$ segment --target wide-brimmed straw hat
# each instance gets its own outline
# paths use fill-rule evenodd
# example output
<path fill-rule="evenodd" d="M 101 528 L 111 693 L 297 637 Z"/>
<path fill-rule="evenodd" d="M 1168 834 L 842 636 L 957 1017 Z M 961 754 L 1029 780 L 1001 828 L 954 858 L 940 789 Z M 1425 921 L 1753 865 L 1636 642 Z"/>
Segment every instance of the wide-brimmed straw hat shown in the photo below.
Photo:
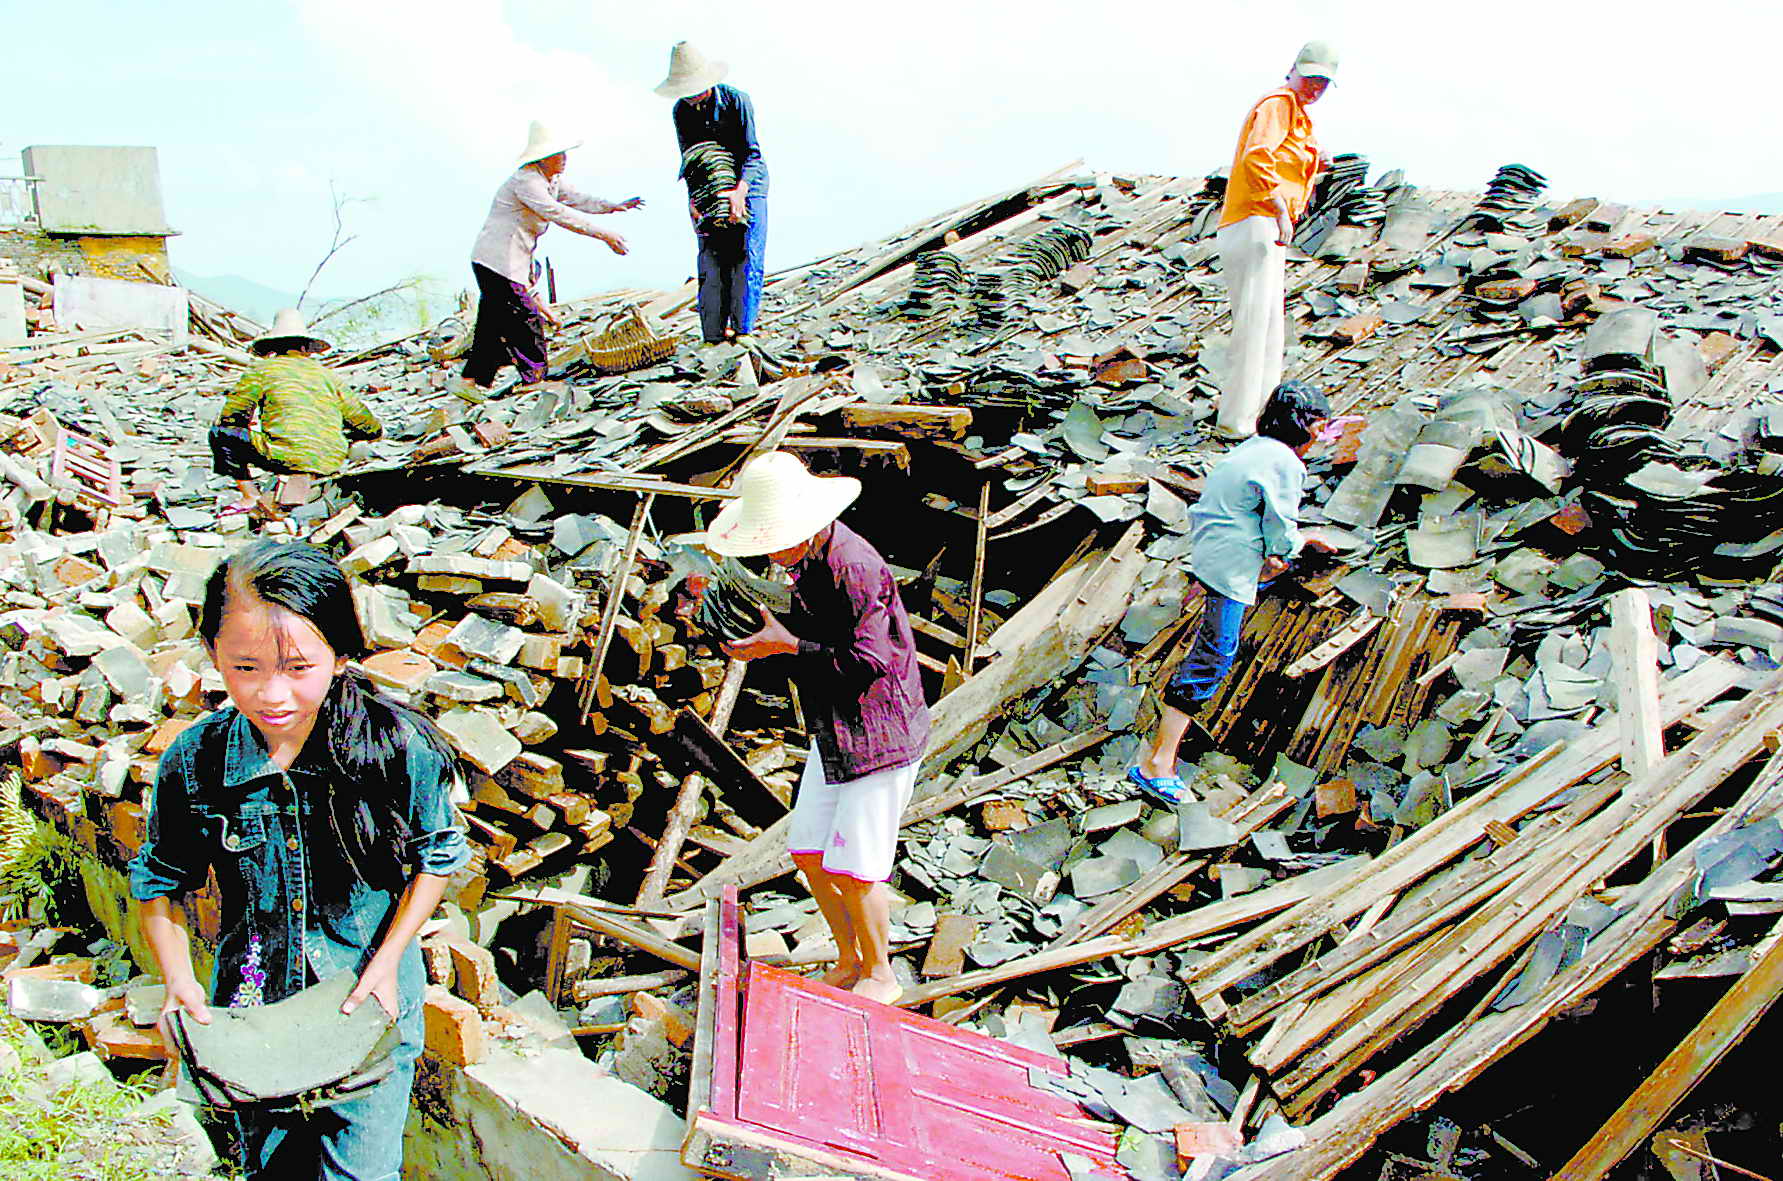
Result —
<path fill-rule="evenodd" d="M 754 459 L 743 468 L 733 486 L 739 495 L 721 510 L 706 533 L 705 546 L 720 556 L 750 557 L 784 551 L 816 535 L 858 497 L 862 484 L 855 477 L 821 477 L 812 475 L 798 457 L 786 452 L 773 452 Z"/>
<path fill-rule="evenodd" d="M 708 59 L 696 46 L 686 41 L 680 41 L 671 48 L 668 76 L 654 89 L 658 95 L 671 99 L 678 99 L 702 93 L 718 83 L 727 75 L 729 67 L 727 62 Z"/>
<path fill-rule="evenodd" d="M 542 122 L 535 120 L 530 123 L 527 145 L 516 160 L 516 169 L 580 146 L 582 141 L 555 134 Z"/>
<path fill-rule="evenodd" d="M 1294 69 L 1304 77 L 1319 78 L 1329 81 L 1334 79 L 1340 57 L 1333 46 L 1326 41 L 1316 40 L 1305 44 L 1297 56 Z"/>
<path fill-rule="evenodd" d="M 272 328 L 267 334 L 253 341 L 249 347 L 258 355 L 267 355 L 302 347 L 315 352 L 327 351 L 333 347 L 329 341 L 311 333 L 301 313 L 297 309 L 288 308 L 277 311 Z"/>

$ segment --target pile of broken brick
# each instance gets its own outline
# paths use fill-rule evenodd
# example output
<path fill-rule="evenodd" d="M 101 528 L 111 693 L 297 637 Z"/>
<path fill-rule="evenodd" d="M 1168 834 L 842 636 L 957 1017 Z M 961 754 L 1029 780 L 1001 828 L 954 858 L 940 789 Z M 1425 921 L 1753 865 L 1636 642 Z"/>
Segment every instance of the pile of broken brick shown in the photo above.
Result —
<path fill-rule="evenodd" d="M 354 580 L 375 680 L 433 713 L 470 766 L 463 814 L 483 857 L 457 884 L 455 950 L 432 953 L 440 1037 L 471 1045 L 528 984 L 549 984 L 534 1026 L 557 1020 L 603 1054 L 627 1023 L 639 1082 L 671 1087 L 703 903 L 729 882 L 754 887 L 786 871 L 751 775 L 784 801 L 802 746 L 792 700 L 769 683 L 744 690 L 752 717 L 701 742 L 734 750 L 724 770 L 676 756 L 685 713 L 712 723 L 726 665 L 673 609 L 673 531 L 697 523 L 701 495 L 765 441 L 870 477 L 904 528 L 875 538 L 900 568 L 948 737 L 931 761 L 904 846 L 893 922 L 911 1005 L 1070 1060 L 1069 1094 L 1128 1133 L 1122 1157 L 1132 1176 L 1324 1177 L 1639 961 L 1661 979 L 1739 977 L 1763 956 L 1778 897 L 1766 692 L 1783 657 L 1783 590 L 1770 580 L 1778 550 L 1780 241 L 1771 221 L 1639 211 L 1599 202 L 1493 204 L 1383 181 L 1337 210 L 1290 260 L 1291 374 L 1327 385 L 1346 420 L 1341 439 L 1313 459 L 1306 521 L 1340 546 L 1334 563 L 1301 571 L 1252 614 L 1238 666 L 1212 717 L 1225 750 L 1189 769 L 1190 801 L 1174 816 L 1136 801 L 1122 779 L 1149 714 L 1147 691 L 1181 656 L 1199 612 L 1187 574 L 1188 506 L 1208 465 L 1225 306 L 1211 235 L 1219 188 L 1190 179 L 1067 176 L 948 213 L 895 239 L 809 265 L 770 283 L 765 346 L 787 377 L 769 382 L 736 350 L 682 351 L 632 374 L 596 373 L 576 350 L 624 300 L 573 307 L 552 384 L 471 407 L 445 393 L 451 344 L 416 337 L 345 366 L 391 429 L 340 478 L 293 494 L 274 530 L 334 547 Z M 166 742 L 221 697 L 191 626 L 202 576 L 252 525 L 214 513 L 225 486 L 204 472 L 199 428 L 231 373 L 216 353 L 90 365 L 78 342 L 17 356 L 0 378 L 8 491 L 0 500 L 0 746 L 17 751 L 36 804 L 114 866 L 141 840 L 142 791 Z M 750 892 L 752 954 L 821 960 L 823 923 L 799 893 Z M 555 893 L 605 898 L 606 927 L 556 922 L 517 949 L 496 920 Z M 688 774 L 709 776 L 655 903 L 634 907 L 635 869 L 655 855 Z M 963 315 L 936 275 L 999 272 L 1051 251 L 1046 277 L 995 291 L 996 315 Z M 1448 1147 L 1443 1169 L 1482 1177 L 1524 1149 L 1503 1128 Z M 90 439 L 115 479 L 55 466 L 57 434 Z M 1081 579 L 1114 588 L 1092 617 L 1063 610 Z M 669 329 L 686 321 L 683 294 L 645 301 Z M 664 522 L 619 523 L 651 495 Z M 929 525 L 964 542 L 922 552 Z"/>

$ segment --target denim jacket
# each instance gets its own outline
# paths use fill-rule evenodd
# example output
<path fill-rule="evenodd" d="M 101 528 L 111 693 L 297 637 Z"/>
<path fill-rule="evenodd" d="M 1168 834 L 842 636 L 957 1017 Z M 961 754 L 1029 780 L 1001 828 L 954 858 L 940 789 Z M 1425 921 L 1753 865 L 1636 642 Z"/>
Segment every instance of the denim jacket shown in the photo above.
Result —
<path fill-rule="evenodd" d="M 178 896 L 201 887 L 213 868 L 219 884 L 222 924 L 211 1003 L 230 1006 L 275 1002 L 339 972 L 364 970 L 392 917 L 403 885 L 416 872 L 448 876 L 471 860 L 449 798 L 452 769 L 414 732 L 407 739 L 409 837 L 400 883 L 362 881 L 333 853 L 318 868 L 311 855 L 324 842 L 337 845 L 325 800 L 332 768 L 323 761 L 319 731 L 287 772 L 279 770 L 250 721 L 233 708 L 224 708 L 183 732 L 162 756 L 147 821 L 147 840 L 129 866 L 131 893 L 139 901 Z M 398 975 L 404 1011 L 418 1003 L 424 984 L 419 953 L 411 946 L 403 957 Z"/>

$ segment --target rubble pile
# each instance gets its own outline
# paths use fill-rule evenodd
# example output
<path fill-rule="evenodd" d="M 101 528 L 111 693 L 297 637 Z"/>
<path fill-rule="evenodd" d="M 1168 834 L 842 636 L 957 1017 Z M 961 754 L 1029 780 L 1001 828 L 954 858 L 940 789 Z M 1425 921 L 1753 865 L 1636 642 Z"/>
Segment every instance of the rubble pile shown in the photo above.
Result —
<path fill-rule="evenodd" d="M 1740 976 L 1761 960 L 1777 894 L 1783 608 L 1778 333 L 1783 236 L 1771 219 L 1639 211 L 1588 199 L 1552 206 L 1539 173 L 1511 164 L 1480 194 L 1427 192 L 1350 156 L 1327 182 L 1289 260 L 1290 375 L 1328 389 L 1338 420 L 1312 455 L 1304 521 L 1337 551 L 1282 578 L 1247 619 L 1236 669 L 1204 718 L 1220 749 L 1184 767 L 1189 796 L 1174 814 L 1138 800 L 1123 775 L 1200 618 L 1188 567 L 1190 505 L 1220 454 L 1211 419 L 1226 350 L 1224 286 L 1213 241 L 1221 178 L 1054 177 L 774 278 L 760 353 L 691 346 L 624 374 L 598 371 L 588 344 L 622 305 L 687 337 L 687 292 L 622 292 L 566 307 L 548 384 L 466 405 L 446 390 L 463 323 L 336 361 L 389 428 L 335 480 L 291 481 L 279 521 L 218 515 L 229 489 L 206 470 L 202 430 L 237 361 L 226 352 L 170 353 L 149 340 L 42 335 L 1 366 L 0 747 L 17 751 L 34 803 L 114 865 L 134 847 L 156 754 L 221 694 L 191 628 L 201 582 L 219 554 L 258 527 L 330 545 L 341 557 L 374 648 L 366 672 L 435 716 L 469 765 L 463 813 L 482 856 L 453 893 L 471 928 L 454 946 L 477 973 L 496 939 L 477 914 L 530 905 L 548 924 L 486 968 L 529 981 L 600 1054 L 624 1026 L 627 1076 L 666 1090 L 704 949 L 700 912 L 732 885 L 746 889 L 749 956 L 797 966 L 833 955 L 810 900 L 784 889 L 784 809 L 804 748 L 798 703 L 771 668 L 729 667 L 711 641 L 736 636 L 776 588 L 760 569 L 702 564 L 674 539 L 705 522 L 747 456 L 778 446 L 867 483 L 850 520 L 897 569 L 935 702 L 936 734 L 904 835 L 892 918 L 908 1004 L 1068 1061 L 1051 1085 L 1125 1131 L 1121 1159 L 1133 1177 L 1330 1178 L 1393 1129 L 1644 964 L 1659 981 Z M 1568 1133 L 1493 1122 L 1495 1136 L 1442 1118 L 1429 1125 L 1429 1170 L 1483 1178 L 1536 1150 L 1551 1171 Z M 684 615 L 677 587 L 691 577 L 717 588 Z M 458 1000 L 487 1016 L 505 1002 L 493 988 Z M 467 1028 L 450 998 L 436 998 L 442 1030 Z"/>

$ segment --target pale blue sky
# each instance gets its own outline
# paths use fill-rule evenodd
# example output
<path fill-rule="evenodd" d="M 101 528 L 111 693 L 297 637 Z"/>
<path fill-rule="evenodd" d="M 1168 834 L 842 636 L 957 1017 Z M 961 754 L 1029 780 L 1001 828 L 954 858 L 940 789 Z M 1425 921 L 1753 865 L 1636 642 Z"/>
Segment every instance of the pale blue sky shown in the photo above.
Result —
<path fill-rule="evenodd" d="M 1330 151 L 1358 151 L 1428 187 L 1480 187 L 1499 164 L 1519 159 L 1549 174 L 1559 195 L 1713 200 L 1779 190 L 1769 58 L 1783 24 L 1774 6 L 1715 1 L 1616 5 L 1367 3 L 938 3 L 569 3 L 556 0 L 248 0 L 236 3 L 6 0 L 7 62 L 0 81 L 0 173 L 16 172 L 18 148 L 35 142 L 158 145 L 176 266 L 200 274 L 232 274 L 295 291 L 327 246 L 329 183 L 371 201 L 348 211 L 358 235 L 319 286 L 347 295 L 419 273 L 464 285 L 470 243 L 534 116 L 587 140 L 569 159 L 572 182 L 603 197 L 645 196 L 648 209 L 610 219 L 634 246 L 627 258 L 557 229 L 543 241 L 567 296 L 615 286 L 673 286 L 693 263 L 667 103 L 652 95 L 673 41 L 687 36 L 732 65 L 731 81 L 752 93 L 772 178 L 770 267 L 778 268 L 880 236 L 954 204 L 1024 181 L 1078 157 L 1105 171 L 1201 173 L 1225 163 L 1246 106 L 1278 81 L 1302 40 L 1324 36 L 1342 50 L 1340 82 L 1313 113 Z"/>

